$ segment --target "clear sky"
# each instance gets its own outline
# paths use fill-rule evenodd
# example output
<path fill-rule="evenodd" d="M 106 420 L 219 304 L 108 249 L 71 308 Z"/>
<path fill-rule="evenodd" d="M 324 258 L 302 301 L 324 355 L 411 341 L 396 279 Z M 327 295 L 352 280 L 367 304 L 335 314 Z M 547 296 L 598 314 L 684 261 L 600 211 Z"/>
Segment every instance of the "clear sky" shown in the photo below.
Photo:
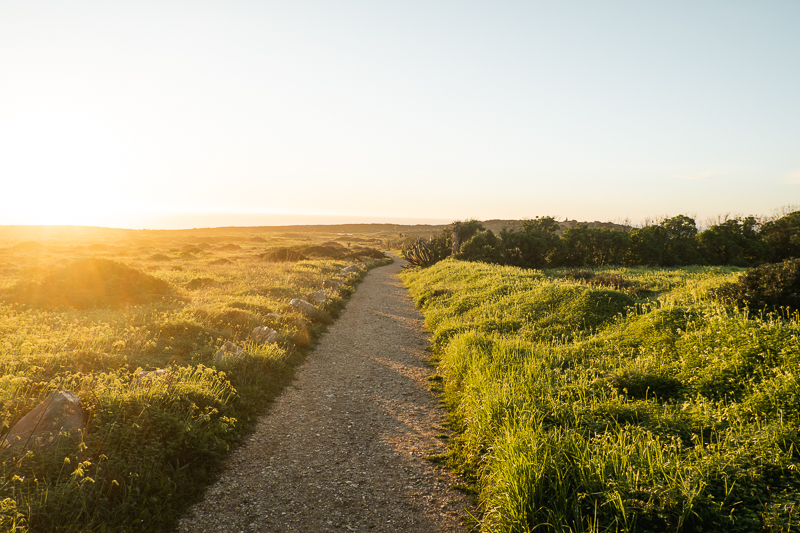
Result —
<path fill-rule="evenodd" d="M 360 1 L 254 0 L 87 1 L 3 0 L 0 11 L 0 224 L 79 224 L 124 227 L 190 227 L 269 223 L 267 214 L 339 215 L 356 221 L 398 219 L 530 218 L 545 215 L 582 220 L 614 220 L 685 214 L 701 219 L 722 213 L 763 214 L 800 200 L 800 1 L 493 1 L 445 0 Z"/>

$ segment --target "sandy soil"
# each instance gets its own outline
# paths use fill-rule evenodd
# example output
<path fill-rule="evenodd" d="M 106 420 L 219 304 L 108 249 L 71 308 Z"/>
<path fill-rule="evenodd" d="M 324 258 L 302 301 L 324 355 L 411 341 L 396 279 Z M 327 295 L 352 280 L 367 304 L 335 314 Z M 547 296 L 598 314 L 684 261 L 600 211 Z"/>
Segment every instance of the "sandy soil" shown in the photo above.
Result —
<path fill-rule="evenodd" d="M 261 420 L 249 443 L 236 450 L 220 480 L 207 491 L 205 500 L 194 506 L 178 527 L 179 532 L 466 532 L 462 519 L 471 509 L 468 497 L 450 487 L 458 481 L 448 472 L 423 457 L 445 451 L 445 445 L 435 436 L 441 434 L 444 414 L 429 387 L 428 342 L 422 319 L 396 274 L 404 263 L 397 259 L 394 264 L 372 270 L 353 295 L 341 317 L 326 332 L 290 386 Z"/>

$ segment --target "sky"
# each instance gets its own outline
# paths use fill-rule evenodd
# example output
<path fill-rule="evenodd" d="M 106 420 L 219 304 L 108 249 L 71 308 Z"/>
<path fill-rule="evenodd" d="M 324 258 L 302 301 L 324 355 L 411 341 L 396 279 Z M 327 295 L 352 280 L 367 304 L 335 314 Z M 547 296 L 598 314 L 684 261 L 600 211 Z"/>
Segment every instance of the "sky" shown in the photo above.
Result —
<path fill-rule="evenodd" d="M 649 1 L 291 0 L 172 0 L 168 1 L 3 0 L 0 13 L 0 224 L 69 224 L 139 228 L 163 228 L 359 221 L 423 222 L 551 217 L 562 219 L 620 221 L 686 214 L 700 220 L 724 214 L 766 214 L 800 200 L 800 1 Z"/>

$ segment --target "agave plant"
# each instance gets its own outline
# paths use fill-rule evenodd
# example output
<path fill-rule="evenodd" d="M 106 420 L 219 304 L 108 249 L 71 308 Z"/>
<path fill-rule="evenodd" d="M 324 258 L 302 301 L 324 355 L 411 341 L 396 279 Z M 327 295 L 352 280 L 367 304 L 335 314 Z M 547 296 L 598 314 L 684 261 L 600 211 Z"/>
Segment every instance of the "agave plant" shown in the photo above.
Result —
<path fill-rule="evenodd" d="M 431 250 L 428 244 L 424 239 L 420 238 L 407 248 L 403 250 L 402 254 L 409 264 L 409 267 L 428 267 L 436 262 L 435 256 Z"/>

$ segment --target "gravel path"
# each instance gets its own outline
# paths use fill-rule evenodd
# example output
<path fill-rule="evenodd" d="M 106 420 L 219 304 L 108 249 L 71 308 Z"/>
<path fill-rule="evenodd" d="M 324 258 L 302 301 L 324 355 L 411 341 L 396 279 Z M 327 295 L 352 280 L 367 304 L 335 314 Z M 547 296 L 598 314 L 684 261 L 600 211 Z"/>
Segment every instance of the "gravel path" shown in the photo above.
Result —
<path fill-rule="evenodd" d="M 205 500 L 193 507 L 177 528 L 181 532 L 466 532 L 461 519 L 471 508 L 467 497 L 449 487 L 458 482 L 450 473 L 423 458 L 427 455 L 446 451 L 438 437 L 444 416 L 433 393 L 429 392 L 428 341 L 422 318 L 396 274 L 404 262 L 396 258 L 394 264 L 372 270 L 356 290 L 341 317 L 327 331 L 291 384 L 261 420 L 249 443 L 236 450 L 220 480 L 207 491 Z"/>

